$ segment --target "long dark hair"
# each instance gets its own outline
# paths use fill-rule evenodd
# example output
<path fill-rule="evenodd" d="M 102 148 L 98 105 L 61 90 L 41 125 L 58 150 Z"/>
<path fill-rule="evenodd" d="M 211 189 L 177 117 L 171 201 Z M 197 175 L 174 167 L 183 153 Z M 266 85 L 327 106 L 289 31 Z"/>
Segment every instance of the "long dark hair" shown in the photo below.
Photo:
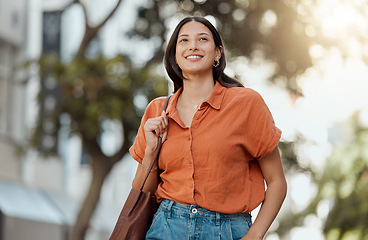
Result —
<path fill-rule="evenodd" d="M 164 64 L 167 72 L 170 78 L 174 84 L 174 93 L 183 86 L 183 79 L 185 79 L 180 68 L 176 63 L 175 59 L 176 51 L 176 46 L 179 32 L 183 25 L 191 21 L 196 21 L 201 23 L 207 27 L 212 33 L 214 40 L 215 46 L 220 49 L 221 53 L 220 62 L 219 66 L 212 68 L 214 80 L 218 82 L 225 87 L 244 87 L 239 81 L 235 79 L 230 77 L 223 72 L 226 66 L 226 61 L 225 57 L 223 44 L 220 35 L 216 29 L 208 20 L 203 17 L 198 17 L 190 16 L 192 17 L 187 17 L 180 21 L 176 27 L 169 41 L 165 52 L 164 59 Z"/>

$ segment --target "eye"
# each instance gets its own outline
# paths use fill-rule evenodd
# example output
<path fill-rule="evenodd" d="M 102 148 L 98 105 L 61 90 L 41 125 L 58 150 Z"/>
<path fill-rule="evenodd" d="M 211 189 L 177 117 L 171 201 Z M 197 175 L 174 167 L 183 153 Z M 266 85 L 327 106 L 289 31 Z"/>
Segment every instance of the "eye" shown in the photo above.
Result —
<path fill-rule="evenodd" d="M 200 41 L 206 41 L 209 40 L 205 37 L 202 37 L 201 36 Z"/>
<path fill-rule="evenodd" d="M 181 42 L 185 42 L 189 41 L 185 38 L 181 38 L 180 40 L 179 38 L 179 43 Z"/>

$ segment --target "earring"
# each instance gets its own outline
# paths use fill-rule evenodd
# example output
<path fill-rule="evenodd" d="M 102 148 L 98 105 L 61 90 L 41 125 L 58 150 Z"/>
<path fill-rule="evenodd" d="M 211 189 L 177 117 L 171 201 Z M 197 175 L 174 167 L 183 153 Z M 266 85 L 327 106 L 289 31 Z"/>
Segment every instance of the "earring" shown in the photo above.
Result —
<path fill-rule="evenodd" d="M 220 65 L 220 61 L 219 60 L 215 60 L 213 64 L 213 65 L 215 68 L 219 66 Z"/>

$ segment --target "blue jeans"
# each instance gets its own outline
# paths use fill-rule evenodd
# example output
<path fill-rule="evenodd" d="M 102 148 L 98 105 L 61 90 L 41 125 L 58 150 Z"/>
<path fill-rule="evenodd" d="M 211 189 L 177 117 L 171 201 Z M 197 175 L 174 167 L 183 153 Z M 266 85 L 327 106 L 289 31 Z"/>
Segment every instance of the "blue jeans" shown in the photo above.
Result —
<path fill-rule="evenodd" d="M 250 213 L 225 214 L 208 210 L 196 205 L 184 205 L 170 200 L 164 199 L 161 203 L 154 217 L 150 228 L 146 235 L 146 240 L 228 240 L 239 239 L 245 236 L 252 224 Z"/>

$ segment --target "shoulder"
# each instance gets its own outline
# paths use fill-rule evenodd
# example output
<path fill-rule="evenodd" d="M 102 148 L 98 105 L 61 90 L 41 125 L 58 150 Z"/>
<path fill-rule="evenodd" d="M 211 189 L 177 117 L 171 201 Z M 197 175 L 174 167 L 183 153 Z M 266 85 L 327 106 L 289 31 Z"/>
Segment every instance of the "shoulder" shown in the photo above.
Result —
<path fill-rule="evenodd" d="M 163 106 L 166 99 L 166 97 L 160 97 L 153 99 L 148 105 L 146 109 L 145 114 L 148 117 L 155 117 L 160 115 L 162 111 Z"/>
<path fill-rule="evenodd" d="M 264 103 L 264 101 L 261 95 L 256 91 L 250 88 L 242 87 L 230 87 L 232 88 L 228 88 L 226 93 L 225 100 L 229 101 L 233 101 L 241 103 Z"/>
<path fill-rule="evenodd" d="M 165 101 L 166 97 L 158 97 L 154 99 L 148 104 L 147 108 L 149 108 L 163 106 L 163 105 Z"/>

